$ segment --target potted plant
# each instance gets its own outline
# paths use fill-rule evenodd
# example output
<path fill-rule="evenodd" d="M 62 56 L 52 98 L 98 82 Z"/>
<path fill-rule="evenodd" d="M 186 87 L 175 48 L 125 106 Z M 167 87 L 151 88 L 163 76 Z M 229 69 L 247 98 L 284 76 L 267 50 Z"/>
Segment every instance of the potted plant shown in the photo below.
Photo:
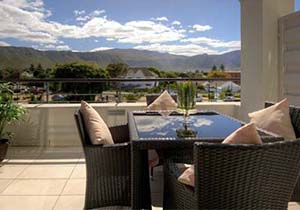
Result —
<path fill-rule="evenodd" d="M 22 117 L 26 112 L 25 108 L 15 103 L 14 104 L 13 97 L 14 94 L 13 89 L 13 84 L 11 83 L 1 83 L 0 86 L 0 163 L 5 157 L 7 152 L 9 141 L 12 137 L 13 133 L 5 131 L 6 126 L 10 124 L 15 121 L 20 120 Z"/>
<path fill-rule="evenodd" d="M 195 103 L 196 93 L 196 89 L 194 85 L 191 81 L 186 81 L 178 84 L 177 93 L 178 91 L 178 112 L 183 114 L 184 118 L 184 122 L 183 127 L 176 130 L 177 134 L 177 136 L 181 138 L 190 137 L 195 137 L 197 133 L 197 131 L 191 129 L 188 124 L 188 118 L 189 114 L 193 113 L 197 110 L 195 109 L 196 101 Z"/>

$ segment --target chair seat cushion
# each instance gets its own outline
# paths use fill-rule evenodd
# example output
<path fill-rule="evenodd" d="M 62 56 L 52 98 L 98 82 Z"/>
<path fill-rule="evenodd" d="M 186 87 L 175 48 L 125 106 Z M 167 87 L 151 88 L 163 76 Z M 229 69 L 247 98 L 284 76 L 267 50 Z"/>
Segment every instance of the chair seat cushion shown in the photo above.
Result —
<path fill-rule="evenodd" d="M 295 140 L 296 138 L 294 130 L 292 125 L 290 116 L 289 111 L 289 106 L 288 101 L 289 100 L 285 99 L 269 107 L 255 112 L 249 113 L 249 116 L 251 120 L 256 126 L 260 128 L 278 135 L 284 137 L 285 140 Z"/>
<path fill-rule="evenodd" d="M 89 210 L 131 210 L 131 207 L 129 206 L 110 206 L 106 207 L 103 207 L 92 209 Z"/>

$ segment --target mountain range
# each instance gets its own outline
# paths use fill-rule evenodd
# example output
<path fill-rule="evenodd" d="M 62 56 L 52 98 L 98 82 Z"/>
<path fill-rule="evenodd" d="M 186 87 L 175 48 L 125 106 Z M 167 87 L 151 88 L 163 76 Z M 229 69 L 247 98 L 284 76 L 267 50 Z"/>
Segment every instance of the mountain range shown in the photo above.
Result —
<path fill-rule="evenodd" d="M 89 52 L 58 51 L 42 51 L 31 48 L 6 46 L 4 47 L 0 47 L 0 69 L 3 68 L 9 67 L 17 69 L 21 69 L 28 68 L 32 64 L 36 65 L 40 64 L 45 68 L 51 68 L 57 64 L 75 62 L 75 61 L 94 63 L 104 68 L 111 63 L 125 63 L 133 67 L 155 67 L 161 70 L 171 70 L 181 72 L 192 70 L 208 70 L 214 65 L 219 66 L 223 63 L 227 69 L 235 70 L 240 68 L 240 51 L 234 51 L 223 54 L 217 55 L 202 54 L 189 57 L 188 56 L 176 55 L 151 51 L 131 49 L 112 49 L 103 51 Z"/>

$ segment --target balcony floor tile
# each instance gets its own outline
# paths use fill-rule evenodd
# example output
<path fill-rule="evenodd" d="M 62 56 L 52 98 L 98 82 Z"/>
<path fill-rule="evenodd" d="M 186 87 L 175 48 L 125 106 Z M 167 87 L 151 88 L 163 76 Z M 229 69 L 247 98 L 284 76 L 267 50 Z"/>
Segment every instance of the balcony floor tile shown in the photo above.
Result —
<path fill-rule="evenodd" d="M 15 179 L 2 193 L 2 195 L 34 195 L 38 196 L 39 195 L 60 195 L 67 181 L 68 180 L 60 179 L 62 180 L 54 179 L 43 180 L 35 179 L 27 180 L 23 180 Z"/>
<path fill-rule="evenodd" d="M 2 163 L 0 170 L 0 210 L 16 210 L 20 209 L 25 210 L 61 210 L 69 210 L 83 209 L 84 203 L 85 183 L 86 171 L 84 157 L 82 153 L 82 149 L 78 147 L 70 147 L 70 150 L 66 147 L 34 148 L 36 147 L 10 147 L 9 159 Z M 154 179 L 151 183 L 153 207 L 153 210 L 161 210 L 162 203 L 163 177 L 162 167 L 156 167 L 154 170 Z M 290 202 L 288 210 L 300 210 L 299 203 Z"/>
<path fill-rule="evenodd" d="M 58 196 L 0 196 L 0 201 L 1 205 L 0 206 L 0 210 L 52 210 L 58 198 Z"/>

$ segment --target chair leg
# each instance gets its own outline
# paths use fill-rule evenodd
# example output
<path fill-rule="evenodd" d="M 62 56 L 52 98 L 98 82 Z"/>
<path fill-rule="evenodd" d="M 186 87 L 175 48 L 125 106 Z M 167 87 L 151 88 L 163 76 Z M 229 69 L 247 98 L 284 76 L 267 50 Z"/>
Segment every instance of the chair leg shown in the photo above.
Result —
<path fill-rule="evenodd" d="M 151 167 L 150 171 L 151 169 L 150 176 L 151 180 L 153 181 L 154 180 L 153 175 L 154 171 L 154 167 Z"/>
<path fill-rule="evenodd" d="M 293 202 L 298 202 L 299 204 L 300 200 L 300 179 L 299 177 L 293 193 L 292 197 L 290 201 Z"/>

